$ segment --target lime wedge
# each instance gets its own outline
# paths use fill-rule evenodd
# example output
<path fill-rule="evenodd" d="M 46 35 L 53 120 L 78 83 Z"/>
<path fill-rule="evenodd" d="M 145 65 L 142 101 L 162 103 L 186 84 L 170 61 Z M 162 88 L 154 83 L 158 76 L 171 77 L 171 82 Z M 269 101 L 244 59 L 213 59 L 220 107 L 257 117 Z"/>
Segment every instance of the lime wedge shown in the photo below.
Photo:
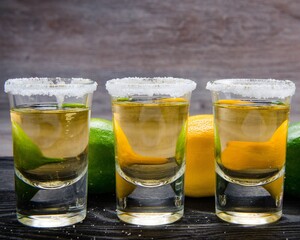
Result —
<path fill-rule="evenodd" d="M 15 176 L 15 183 L 16 193 L 18 200 L 18 202 L 25 203 L 29 202 L 34 196 L 38 191 L 39 189 L 36 187 L 34 187 L 26 183 L 20 179 L 18 178 L 20 177 Z"/>
<path fill-rule="evenodd" d="M 17 168 L 20 168 L 24 170 L 29 170 L 34 169 L 42 165 L 50 163 L 55 163 L 63 161 L 63 159 L 53 158 L 48 158 L 44 156 L 43 155 L 41 151 L 38 147 L 22 129 L 17 123 L 13 122 L 12 123 L 13 146 L 14 158 L 14 160 Z"/>
<path fill-rule="evenodd" d="M 64 108 L 87 108 L 84 104 L 76 103 L 63 103 L 62 106 Z"/>
<path fill-rule="evenodd" d="M 186 144 L 186 132 L 187 128 L 186 123 L 182 128 L 178 138 L 177 140 L 176 147 L 176 151 L 175 155 L 177 164 L 180 165 L 181 165 L 183 160 L 185 156 Z"/>

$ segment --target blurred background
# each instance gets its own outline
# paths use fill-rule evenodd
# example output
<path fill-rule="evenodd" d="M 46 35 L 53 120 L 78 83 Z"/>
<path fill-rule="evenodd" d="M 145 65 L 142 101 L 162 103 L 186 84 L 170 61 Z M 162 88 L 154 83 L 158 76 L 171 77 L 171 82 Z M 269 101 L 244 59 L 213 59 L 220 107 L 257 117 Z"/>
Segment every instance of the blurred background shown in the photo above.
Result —
<path fill-rule="evenodd" d="M 300 121 L 300 0 L 253 0 L 249 1 L 233 0 L 145 0 L 141 1 L 135 0 L 50 0 L 46 1 L 30 0 L 0 0 L 0 156 L 12 156 L 12 149 L 8 99 L 3 90 L 4 83 L 8 78 L 29 77 L 84 77 L 97 81 L 99 85 L 93 101 L 92 117 L 111 119 L 110 98 L 105 89 L 105 82 L 110 79 L 132 76 L 168 76 L 188 78 L 197 82 L 197 88 L 193 93 L 190 111 L 191 115 L 207 113 L 212 113 L 210 93 L 205 88 L 207 81 L 220 78 L 266 78 L 289 79 L 295 82 L 298 88 L 292 102 L 291 121 Z"/>

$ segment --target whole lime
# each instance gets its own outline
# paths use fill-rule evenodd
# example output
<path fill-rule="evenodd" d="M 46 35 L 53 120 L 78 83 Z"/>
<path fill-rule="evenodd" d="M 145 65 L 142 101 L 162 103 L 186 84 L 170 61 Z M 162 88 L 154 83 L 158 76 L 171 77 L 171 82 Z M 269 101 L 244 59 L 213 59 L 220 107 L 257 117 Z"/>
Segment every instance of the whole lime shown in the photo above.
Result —
<path fill-rule="evenodd" d="M 287 151 L 286 156 L 286 164 L 285 185 L 285 192 L 287 195 L 300 197 L 300 142 L 300 122 L 290 124 L 288 131 Z"/>
<path fill-rule="evenodd" d="M 89 150 L 88 157 L 89 162 L 88 171 L 88 192 L 92 194 L 96 194 L 114 192 L 115 190 L 115 166 L 114 143 L 114 138 L 112 122 L 108 120 L 97 118 L 92 118 L 90 122 Z"/>

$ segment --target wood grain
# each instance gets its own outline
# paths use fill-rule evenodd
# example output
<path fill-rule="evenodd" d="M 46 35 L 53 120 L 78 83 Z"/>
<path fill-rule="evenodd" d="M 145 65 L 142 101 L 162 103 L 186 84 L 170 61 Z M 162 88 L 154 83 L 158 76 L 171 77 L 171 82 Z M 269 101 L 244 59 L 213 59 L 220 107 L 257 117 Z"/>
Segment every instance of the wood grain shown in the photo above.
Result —
<path fill-rule="evenodd" d="M 49 229 L 42 229 L 30 228 L 22 225 L 17 222 L 15 214 L 15 197 L 11 183 L 13 182 L 13 169 L 12 158 L 0 158 L 0 176 L 8 181 L 0 182 L 0 239 L 102 239 L 172 239 L 176 240 L 203 239 L 248 239 L 252 240 L 281 239 L 300 239 L 300 216 L 299 199 L 291 198 L 285 198 L 283 211 L 284 215 L 281 220 L 273 224 L 261 226 L 251 227 L 240 226 L 226 223 L 218 219 L 214 213 L 214 198 L 187 198 L 185 205 L 185 214 L 183 219 L 176 223 L 168 225 L 155 227 L 146 227 L 130 225 L 121 222 L 117 219 L 115 209 L 115 197 L 112 195 L 89 195 L 87 218 L 81 223 L 68 227 Z"/>
<path fill-rule="evenodd" d="M 210 93 L 205 90 L 206 82 L 213 79 L 238 77 L 292 79 L 300 90 L 300 2 L 296 0 L 255 0 L 251 1 L 229 0 L 225 1 L 215 0 L 188 0 L 184 1 L 176 0 L 147 0 L 143 1 L 125 0 L 92 0 L 88 1 L 72 0 L 61 1 L 57 0 L 46 1 L 30 0 L 26 1 L 10 0 L 1 0 L 0 5 L 0 131 L 1 138 L 0 156 L 12 155 L 7 95 L 3 93 L 3 83 L 8 78 L 37 76 L 86 77 L 95 80 L 100 84 L 94 96 L 93 109 L 93 117 L 111 118 L 110 100 L 104 86 L 106 80 L 117 77 L 134 76 L 171 76 L 189 78 L 197 82 L 198 86 L 192 97 L 191 114 L 211 113 Z M 296 94 L 293 100 L 291 115 L 292 121 L 300 121 L 300 94 Z"/>

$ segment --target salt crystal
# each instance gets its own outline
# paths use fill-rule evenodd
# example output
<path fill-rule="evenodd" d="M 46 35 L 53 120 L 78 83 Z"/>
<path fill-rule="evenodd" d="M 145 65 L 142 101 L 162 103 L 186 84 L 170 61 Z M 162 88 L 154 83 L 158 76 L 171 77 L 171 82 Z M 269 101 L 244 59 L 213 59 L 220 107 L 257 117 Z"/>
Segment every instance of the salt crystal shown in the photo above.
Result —
<path fill-rule="evenodd" d="M 106 88 L 110 95 L 114 97 L 128 97 L 134 95 L 154 96 L 157 95 L 167 95 L 171 97 L 180 97 L 192 91 L 196 88 L 196 83 L 190 80 L 186 79 L 179 78 L 165 77 L 145 78 L 131 77 L 132 78 L 113 79 L 106 82 Z"/>
<path fill-rule="evenodd" d="M 36 78 L 24 78 L 8 79 L 5 83 L 4 88 L 4 92 L 16 95 L 28 96 L 37 95 L 41 95 L 56 96 L 58 102 L 62 102 L 65 97 L 79 97 L 91 93 L 97 89 L 97 83 L 92 81 L 88 79 L 78 78 L 40 78 L 34 77 Z"/>
<path fill-rule="evenodd" d="M 216 92 L 230 93 L 242 96 L 243 97 L 247 97 L 260 99 L 273 98 L 277 98 L 282 99 L 294 95 L 296 89 L 295 85 L 292 81 L 288 80 L 263 79 L 262 79 L 222 79 L 213 81 L 207 83 L 206 89 Z"/>

